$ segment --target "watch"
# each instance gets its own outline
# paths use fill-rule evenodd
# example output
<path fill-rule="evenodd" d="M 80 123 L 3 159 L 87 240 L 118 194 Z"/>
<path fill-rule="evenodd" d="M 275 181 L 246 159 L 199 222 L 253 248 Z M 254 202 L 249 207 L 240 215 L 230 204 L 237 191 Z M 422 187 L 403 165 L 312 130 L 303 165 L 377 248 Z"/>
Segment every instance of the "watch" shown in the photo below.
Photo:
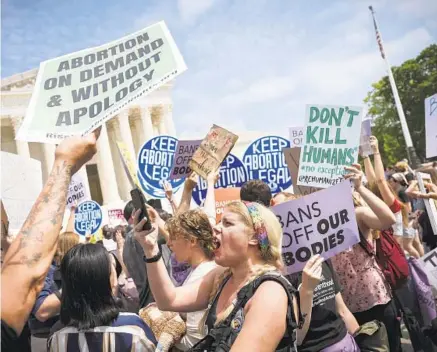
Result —
<path fill-rule="evenodd" d="M 159 252 L 154 256 L 150 258 L 147 258 L 144 254 L 143 258 L 144 262 L 148 263 L 152 263 L 157 262 L 160 258 L 161 260 L 162 254 L 161 250 L 159 250 Z"/>

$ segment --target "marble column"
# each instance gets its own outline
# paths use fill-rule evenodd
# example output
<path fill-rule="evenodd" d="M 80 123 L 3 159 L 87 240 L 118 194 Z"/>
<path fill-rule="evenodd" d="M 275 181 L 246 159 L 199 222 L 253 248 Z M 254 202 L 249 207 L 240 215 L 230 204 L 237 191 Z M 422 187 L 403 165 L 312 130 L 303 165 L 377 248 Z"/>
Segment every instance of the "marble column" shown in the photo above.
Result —
<path fill-rule="evenodd" d="M 120 137 L 120 141 L 124 143 L 131 154 L 133 159 L 135 159 L 135 150 L 134 145 L 133 138 L 129 122 L 129 110 L 124 110 L 120 113 L 119 113 L 117 118 L 118 122 L 118 129 Z"/>
<path fill-rule="evenodd" d="M 30 158 L 30 152 L 28 143 L 24 141 L 18 140 L 15 139 L 16 147 L 18 156 L 19 155 L 28 158 Z M 14 138 L 15 138 L 17 134 L 23 120 L 23 118 L 21 117 L 12 117 L 11 120 L 14 132 Z"/>
<path fill-rule="evenodd" d="M 114 165 L 111 153 L 106 124 L 103 124 L 100 137 L 97 142 L 98 151 L 96 157 L 101 190 L 103 195 L 103 201 L 104 205 L 106 205 L 113 202 L 120 201 L 120 196 L 118 192 L 117 182 L 116 177 L 114 170 Z"/>
<path fill-rule="evenodd" d="M 114 166 L 114 172 L 117 180 L 118 190 L 120 195 L 123 200 L 128 200 L 129 198 L 130 191 L 132 188 L 128 179 L 125 171 L 123 165 L 117 146 L 116 141 L 122 141 L 121 135 L 119 127 L 118 119 L 113 119 L 107 123 L 108 135 L 110 143 L 111 152 L 113 160 Z"/>
<path fill-rule="evenodd" d="M 171 136 L 176 137 L 176 131 L 173 119 L 172 112 L 172 106 L 173 105 L 169 104 L 168 105 L 164 105 L 162 111 L 162 117 L 164 121 L 164 123 L 166 127 L 167 134 Z"/>
<path fill-rule="evenodd" d="M 141 114 L 141 119 L 143 127 L 144 135 L 145 139 L 144 142 L 154 137 L 155 136 L 152 121 L 151 111 L 149 107 L 147 106 L 142 106 L 140 110 Z"/>

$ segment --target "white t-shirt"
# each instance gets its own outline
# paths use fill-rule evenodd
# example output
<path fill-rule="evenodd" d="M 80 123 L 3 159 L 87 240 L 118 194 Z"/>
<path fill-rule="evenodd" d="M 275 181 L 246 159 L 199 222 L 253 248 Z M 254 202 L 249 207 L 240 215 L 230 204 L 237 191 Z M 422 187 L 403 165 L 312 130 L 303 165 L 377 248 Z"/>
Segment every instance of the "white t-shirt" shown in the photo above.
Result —
<path fill-rule="evenodd" d="M 193 312 L 184 314 L 180 314 L 184 319 L 186 316 L 186 333 L 183 337 L 175 346 L 177 348 L 183 351 L 187 351 L 192 347 L 206 335 L 203 332 L 203 327 L 199 327 L 200 322 L 208 310 L 203 310 L 201 311 Z M 192 283 L 200 279 L 206 275 L 218 265 L 213 261 L 200 263 L 189 275 L 186 279 L 182 286 Z"/>
<path fill-rule="evenodd" d="M 396 236 L 398 236 L 402 237 L 403 235 L 403 224 L 402 211 L 400 211 L 394 214 L 395 216 L 396 221 L 392 226 L 393 230 L 393 234 Z"/>

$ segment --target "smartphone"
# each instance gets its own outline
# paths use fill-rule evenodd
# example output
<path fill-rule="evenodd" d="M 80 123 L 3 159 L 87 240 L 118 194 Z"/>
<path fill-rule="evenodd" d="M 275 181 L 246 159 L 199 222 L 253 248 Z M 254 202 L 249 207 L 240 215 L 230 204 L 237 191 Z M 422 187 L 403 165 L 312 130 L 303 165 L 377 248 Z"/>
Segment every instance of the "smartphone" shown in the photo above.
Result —
<path fill-rule="evenodd" d="M 136 210 L 140 209 L 141 213 L 140 211 L 139 221 L 140 221 L 146 217 L 147 221 L 144 226 L 142 230 L 151 230 L 152 226 L 147 210 L 145 197 L 144 196 L 141 191 L 137 188 L 135 188 L 130 192 L 133 203 L 134 206 Z"/>

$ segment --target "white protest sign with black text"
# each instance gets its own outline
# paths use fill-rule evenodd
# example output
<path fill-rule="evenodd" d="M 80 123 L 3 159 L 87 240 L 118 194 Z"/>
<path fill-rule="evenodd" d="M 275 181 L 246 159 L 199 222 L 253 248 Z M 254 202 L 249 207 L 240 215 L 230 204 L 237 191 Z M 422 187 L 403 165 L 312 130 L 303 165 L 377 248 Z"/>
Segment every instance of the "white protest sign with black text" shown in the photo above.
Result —
<path fill-rule="evenodd" d="M 437 248 L 436 248 L 419 259 L 419 260 L 424 266 L 425 271 L 427 275 L 429 282 L 433 285 L 436 290 L 437 288 Z"/>
<path fill-rule="evenodd" d="M 320 254 L 324 259 L 328 259 L 359 242 L 359 235 L 349 180 L 293 201 L 285 202 L 271 208 L 280 222 L 283 230 L 282 254 L 286 268 L 288 274 L 302 271 L 306 263 L 313 255 Z"/>
<path fill-rule="evenodd" d="M 46 61 L 41 63 L 30 103 L 24 120 L 16 139 L 32 142 L 57 143 L 62 139 L 72 135 L 83 135 L 92 131 L 116 114 L 133 101 L 151 92 L 186 70 L 186 65 L 165 23 L 160 22 L 140 31 L 101 46 L 84 50 Z"/>
<path fill-rule="evenodd" d="M 91 197 L 87 183 L 87 180 L 83 176 L 82 172 L 77 172 L 72 176 L 71 181 L 69 187 L 67 198 L 67 207 L 71 208 L 70 207 L 75 204 L 78 204 L 86 200 L 91 200 Z"/>
<path fill-rule="evenodd" d="M 185 177 L 190 174 L 192 170 L 189 166 L 189 162 L 202 141 L 203 140 L 179 140 L 178 142 L 173 160 L 173 163 L 169 178 L 172 179 L 179 179 Z"/>
<path fill-rule="evenodd" d="M 301 152 L 300 159 L 300 168 L 298 180 L 298 185 L 326 188 L 342 181 L 345 173 L 344 167 L 352 164 L 357 161 L 359 148 L 362 114 L 362 107 L 342 106 L 307 105 L 306 110 L 306 123 L 304 135 L 304 141 Z"/>
<path fill-rule="evenodd" d="M 361 154 L 363 157 L 368 156 L 373 154 L 370 144 L 371 130 L 371 119 L 365 119 L 362 121 L 360 139 L 360 144 Z"/>
<path fill-rule="evenodd" d="M 429 158 L 437 156 L 437 94 L 434 95 L 425 99 L 425 119 L 426 141 L 426 157 Z"/>
<path fill-rule="evenodd" d="M 304 127 L 300 126 L 301 127 L 291 127 L 289 128 L 290 140 L 290 146 L 291 148 L 295 147 L 299 147 L 302 145 L 303 141 L 304 131 Z"/>

